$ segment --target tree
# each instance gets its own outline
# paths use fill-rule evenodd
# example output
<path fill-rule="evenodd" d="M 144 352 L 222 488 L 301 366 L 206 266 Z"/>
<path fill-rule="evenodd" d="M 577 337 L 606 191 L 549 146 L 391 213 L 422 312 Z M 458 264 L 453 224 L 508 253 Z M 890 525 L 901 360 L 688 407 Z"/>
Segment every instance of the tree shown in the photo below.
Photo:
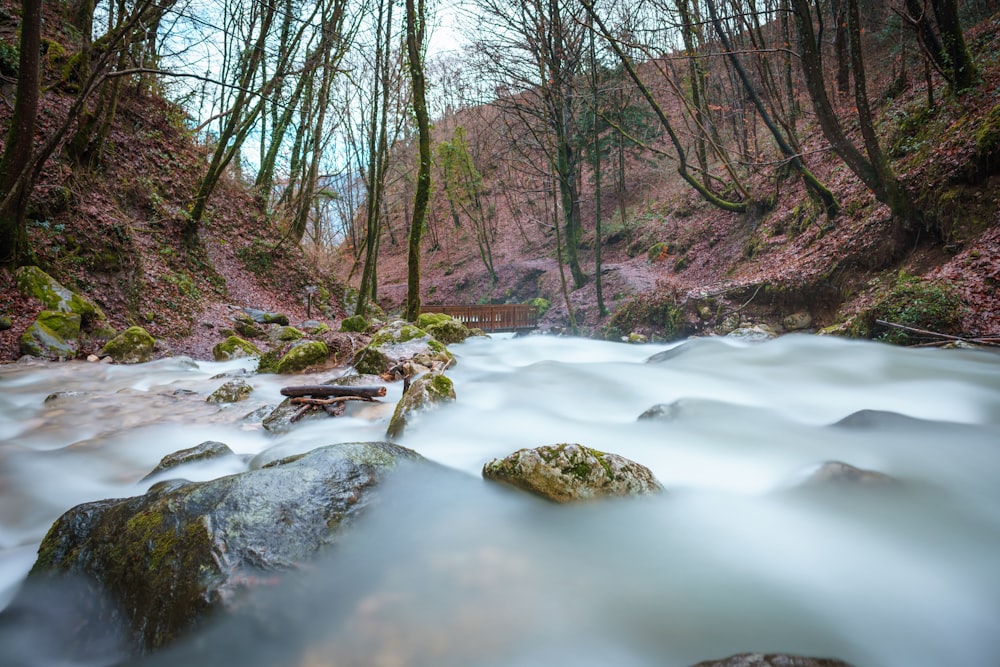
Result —
<path fill-rule="evenodd" d="M 431 191 L 431 150 L 430 123 L 427 109 L 425 76 L 423 67 L 425 27 L 425 0 L 406 0 L 406 38 L 412 93 L 412 103 L 418 131 L 418 159 L 417 182 L 409 234 L 407 272 L 407 297 L 405 319 L 415 321 L 420 313 L 420 247 Z"/>
<path fill-rule="evenodd" d="M 476 51 L 482 70 L 492 77 L 496 90 L 504 92 L 496 102 L 532 136 L 536 147 L 542 151 L 557 182 L 567 261 L 576 287 L 581 287 L 588 278 L 579 264 L 578 249 L 583 235 L 579 203 L 582 160 L 577 140 L 581 135 L 577 121 L 581 98 L 582 74 L 586 32 L 582 14 L 575 3 L 562 0 L 477 0 L 481 33 L 476 40 Z"/>
<path fill-rule="evenodd" d="M 0 264 L 7 267 L 16 267 L 31 260 L 32 254 L 27 234 L 26 215 L 28 200 L 31 191 L 27 174 L 33 152 L 35 129 L 39 101 L 42 10 L 42 0 L 22 0 L 22 16 L 17 93 L 13 115 L 7 138 L 6 148 L 0 163 L 0 191 L 7 193 L 0 208 Z"/>
<path fill-rule="evenodd" d="M 921 0 L 905 0 L 908 18 L 917 30 L 918 37 L 927 54 L 955 92 L 960 93 L 978 84 L 981 80 L 981 74 L 968 49 L 958 12 L 957 0 L 931 0 L 937 31 L 931 23 L 925 2 Z"/>
<path fill-rule="evenodd" d="M 818 121 L 824 136 L 841 159 L 873 193 L 878 200 L 890 207 L 897 222 L 897 231 L 907 234 L 914 223 L 922 220 L 922 215 L 915 205 L 910 195 L 898 180 L 881 149 L 873 126 L 870 106 L 867 96 L 866 75 L 860 39 L 861 32 L 857 0 L 846 0 L 852 71 L 854 80 L 857 117 L 864 140 L 867 155 L 861 152 L 848 137 L 827 94 L 820 51 L 814 28 L 809 0 L 791 0 L 799 38 L 801 65 L 807 88 Z"/>
<path fill-rule="evenodd" d="M 465 137 L 465 127 L 459 126 L 455 128 L 452 140 L 440 142 L 437 147 L 438 164 L 445 196 L 457 228 L 460 223 L 459 212 L 463 213 L 471 223 L 481 259 L 493 285 L 498 280 L 493 261 L 492 246 L 496 230 L 491 214 L 484 202 L 483 177 L 473 162 Z"/>

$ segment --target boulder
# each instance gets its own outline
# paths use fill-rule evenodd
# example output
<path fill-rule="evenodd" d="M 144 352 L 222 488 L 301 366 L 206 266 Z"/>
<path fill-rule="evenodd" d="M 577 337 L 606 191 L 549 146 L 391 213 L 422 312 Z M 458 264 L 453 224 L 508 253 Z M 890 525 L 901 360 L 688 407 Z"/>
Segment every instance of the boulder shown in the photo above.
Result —
<path fill-rule="evenodd" d="M 700 662 L 691 667 L 852 667 L 848 663 L 835 659 L 807 657 L 783 654 L 769 654 L 745 653 L 731 656 L 725 659 Z"/>
<path fill-rule="evenodd" d="M 452 382 L 444 373 L 427 373 L 415 380 L 401 398 L 397 404 L 387 430 L 387 438 L 398 438 L 416 415 L 433 409 L 444 403 L 456 401 L 456 396 Z"/>
<path fill-rule="evenodd" d="M 11 318 L 7 316 L 0 316 L 0 331 L 3 331 L 11 329 L 13 325 Z"/>
<path fill-rule="evenodd" d="M 782 325 L 786 331 L 798 331 L 811 328 L 813 324 L 813 319 L 810 313 L 804 311 L 800 311 L 786 316 L 782 321 Z"/>
<path fill-rule="evenodd" d="M 234 403 L 244 400 L 249 397 L 253 391 L 253 387 L 245 381 L 241 379 L 234 379 L 228 381 L 221 386 L 208 397 L 206 401 L 212 403 Z"/>
<path fill-rule="evenodd" d="M 402 362 L 408 361 L 427 370 L 440 370 L 453 363 L 454 359 L 443 344 L 419 327 L 402 321 L 396 321 L 385 326 L 373 335 L 368 345 L 355 356 L 354 365 L 358 373 L 382 375 Z"/>
<path fill-rule="evenodd" d="M 423 313 L 418 316 L 416 323 L 417 327 L 429 333 L 436 340 L 446 345 L 460 343 L 473 334 L 469 328 L 459 321 L 445 314 L 437 313 Z"/>
<path fill-rule="evenodd" d="M 342 319 L 340 330 L 340 332 L 351 332 L 364 333 L 368 328 L 370 324 L 368 320 L 363 315 L 356 315 Z"/>
<path fill-rule="evenodd" d="M 305 333 L 296 327 L 288 326 L 279 326 L 269 333 L 269 338 L 274 341 L 279 342 L 290 342 L 299 340 L 305 337 Z"/>
<path fill-rule="evenodd" d="M 19 354 L 50 359 L 74 358 L 79 348 L 77 338 L 80 333 L 82 317 L 76 313 L 61 311 L 43 310 L 39 314 L 35 322 L 25 330 L 19 341 Z"/>
<path fill-rule="evenodd" d="M 329 356 L 329 349 L 323 341 L 306 341 L 291 347 L 277 362 L 274 368 L 274 372 L 280 374 L 294 373 L 325 362 Z"/>
<path fill-rule="evenodd" d="M 230 336 L 213 347 L 213 358 L 217 361 L 224 361 L 241 358 L 254 357 L 259 357 L 263 355 L 260 349 L 248 341 L 237 336 Z"/>
<path fill-rule="evenodd" d="M 98 306 L 89 299 L 66 288 L 36 266 L 25 266 L 18 268 L 15 272 L 15 279 L 18 289 L 21 293 L 39 300 L 47 310 L 75 313 L 81 316 L 82 321 L 86 325 L 105 320 L 104 314 Z"/>
<path fill-rule="evenodd" d="M 502 459 L 495 459 L 484 465 L 483 478 L 502 482 L 556 502 L 562 503 L 608 497 L 626 497 L 660 493 L 664 489 L 648 468 L 616 454 L 605 453 L 576 444 L 560 444 L 520 450 Z"/>
<path fill-rule="evenodd" d="M 271 463 L 265 467 L 204 482 L 175 481 L 157 485 L 143 496 L 86 503 L 67 511 L 53 525 L 41 545 L 28 581 L 70 576 L 92 581 L 109 594 L 113 604 L 103 605 L 95 601 L 86 618 L 96 626 L 120 626 L 136 654 L 157 649 L 198 627 L 206 617 L 238 606 L 244 591 L 272 580 L 282 572 L 298 568 L 338 542 L 339 532 L 359 519 L 377 495 L 378 484 L 403 461 L 426 461 L 413 451 L 385 442 L 335 444 Z"/>
<path fill-rule="evenodd" d="M 278 313 L 273 313 L 257 309 L 247 308 L 243 310 L 253 321 L 259 324 L 277 324 L 283 326 L 287 326 L 290 324 L 289 319 L 286 315 Z"/>
<path fill-rule="evenodd" d="M 98 353 L 100 357 L 108 356 L 117 362 L 126 364 L 143 363 L 152 360 L 155 346 L 155 341 L 152 336 L 141 327 L 137 326 L 132 326 L 106 343 Z"/>
<path fill-rule="evenodd" d="M 226 444 L 215 441 L 206 441 L 194 447 L 178 451 L 163 457 L 159 463 L 142 481 L 149 479 L 166 471 L 181 465 L 192 462 L 220 458 L 227 456 L 232 456 L 236 455 Z"/>

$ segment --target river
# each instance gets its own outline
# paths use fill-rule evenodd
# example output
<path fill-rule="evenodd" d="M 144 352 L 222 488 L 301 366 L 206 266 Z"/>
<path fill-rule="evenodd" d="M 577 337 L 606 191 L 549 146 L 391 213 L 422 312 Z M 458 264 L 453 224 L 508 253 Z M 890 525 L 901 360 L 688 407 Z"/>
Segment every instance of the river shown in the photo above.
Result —
<path fill-rule="evenodd" d="M 226 620 L 174 649 L 137 661 L 142 665 L 461 665 L 490 666 L 549 665 L 684 666 L 749 650 L 835 657 L 861 667 L 980 667 L 1000 664 L 1000 354 L 967 350 L 909 349 L 829 337 L 790 335 L 759 345 L 724 339 L 694 339 L 678 345 L 635 345 L 548 336 L 476 338 L 450 348 L 458 361 L 449 371 L 459 400 L 412 423 L 398 442 L 445 466 L 446 471 L 396 484 L 353 539 L 309 570 L 262 589 L 251 617 Z M 0 608 L 8 604 L 23 580 L 47 529 L 61 513 L 80 502 L 141 494 L 156 480 L 140 481 L 165 455 L 212 439 L 246 456 L 276 457 L 337 442 L 381 440 L 402 387 L 392 384 L 383 406 L 355 405 L 345 417 L 310 422 L 285 435 L 271 435 L 248 412 L 279 402 L 281 386 L 327 380 L 332 374 L 308 377 L 248 376 L 256 391 L 247 401 L 222 407 L 204 400 L 225 378 L 253 368 L 254 361 L 200 362 L 179 358 L 128 367 L 86 362 L 0 365 Z M 518 449 L 572 441 L 630 458 L 649 467 L 669 492 L 660 497 L 569 506 L 553 505 L 480 479 L 483 463 Z M 0 635 L 0 665 L 110 665 L 121 659 L 112 645 L 69 656 L 60 654 L 58 632 L 66 599 L 38 599 L 38 624 Z M 802 479 L 829 459 L 891 475 L 899 484 L 798 491 Z M 245 469 L 243 458 L 184 467 L 186 479 L 208 479 Z M 639 420 L 638 416 L 655 404 L 671 404 L 669 419 Z"/>

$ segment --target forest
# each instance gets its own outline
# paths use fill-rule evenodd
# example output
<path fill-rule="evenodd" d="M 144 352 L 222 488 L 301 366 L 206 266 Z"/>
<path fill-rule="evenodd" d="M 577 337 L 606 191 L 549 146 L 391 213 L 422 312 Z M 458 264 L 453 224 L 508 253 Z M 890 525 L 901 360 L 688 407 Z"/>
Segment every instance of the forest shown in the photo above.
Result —
<path fill-rule="evenodd" d="M 38 307 L 15 288 L 15 270 L 34 265 L 97 302 L 114 326 L 143 325 L 158 338 L 189 339 L 218 304 L 322 310 L 331 319 L 392 312 L 412 321 L 426 304 L 535 303 L 547 330 L 611 338 L 724 332 L 734 316 L 782 329 L 785 317 L 805 313 L 812 330 L 917 342 L 876 325 L 887 320 L 935 334 L 921 343 L 959 339 L 992 342 L 1000 330 L 997 181 L 1000 167 L 997 7 L 991 0 L 607 0 L 473 0 L 453 5 L 391 0 L 221 0 L 43 3 L 0 3 L 3 151 L 0 166 L 0 249 L 4 358 L 10 359 Z M 434 40 L 442 23 L 460 39 Z"/>

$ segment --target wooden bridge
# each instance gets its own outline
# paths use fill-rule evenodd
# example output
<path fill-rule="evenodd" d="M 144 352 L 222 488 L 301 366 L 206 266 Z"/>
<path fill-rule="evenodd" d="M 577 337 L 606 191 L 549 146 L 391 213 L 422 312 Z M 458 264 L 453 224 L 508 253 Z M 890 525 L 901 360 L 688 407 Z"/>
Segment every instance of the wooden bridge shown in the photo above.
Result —
<path fill-rule="evenodd" d="M 524 304 L 493 304 L 491 305 L 425 305 L 421 307 L 421 311 L 427 313 L 442 313 L 448 315 L 461 322 L 470 328 L 478 328 L 488 333 L 493 332 L 518 332 L 538 328 L 538 310 L 535 306 Z"/>

